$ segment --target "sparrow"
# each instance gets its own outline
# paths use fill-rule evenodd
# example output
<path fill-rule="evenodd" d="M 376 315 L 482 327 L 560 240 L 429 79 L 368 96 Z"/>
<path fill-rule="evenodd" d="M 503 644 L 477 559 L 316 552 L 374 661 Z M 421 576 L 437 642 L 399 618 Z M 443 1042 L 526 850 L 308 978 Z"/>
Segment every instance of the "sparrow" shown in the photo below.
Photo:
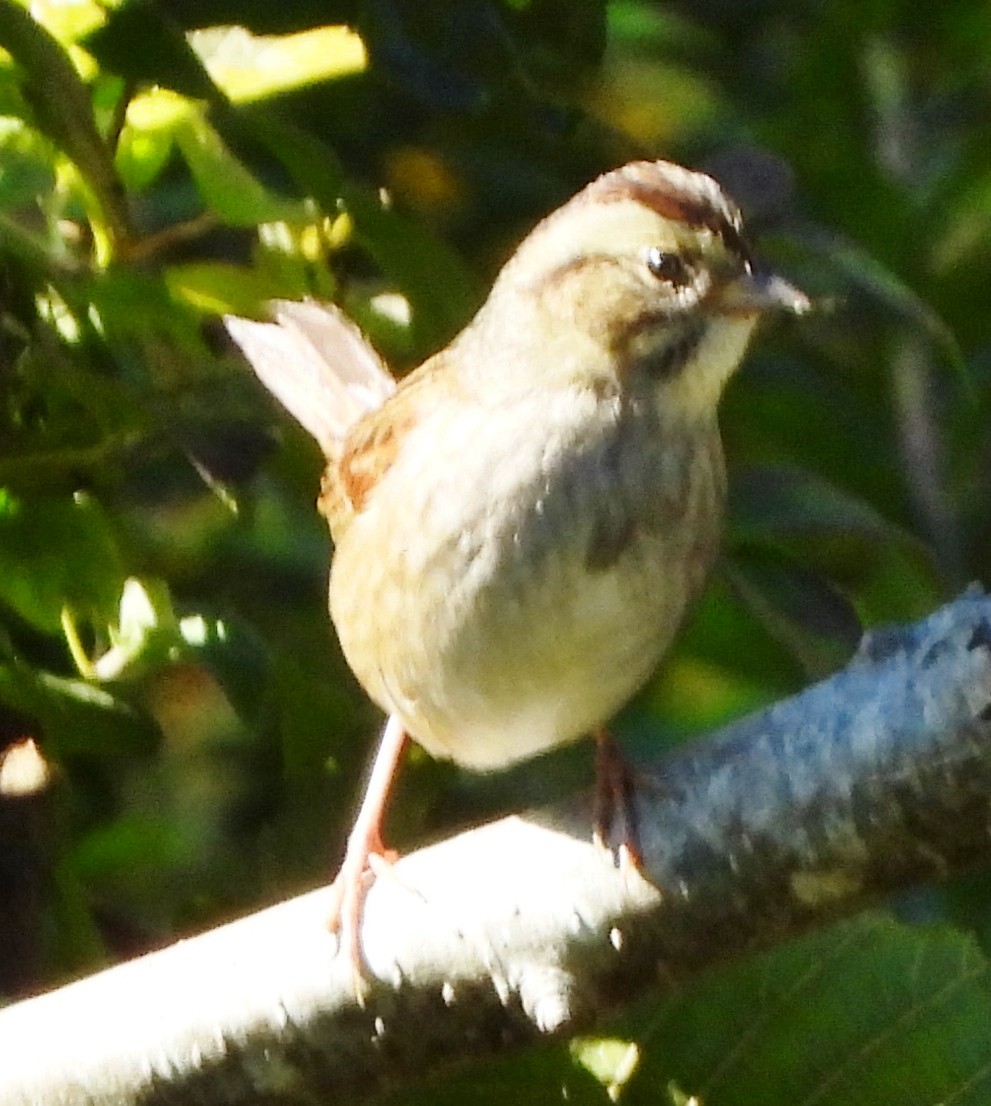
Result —
<path fill-rule="evenodd" d="M 388 793 L 407 735 L 432 754 L 477 771 L 497 770 L 598 731 L 653 674 L 702 588 L 717 554 L 727 488 L 716 406 L 760 318 L 769 311 L 804 312 L 810 303 L 800 291 L 755 263 L 738 209 L 713 178 L 665 161 L 637 161 L 600 176 L 534 228 L 500 271 L 485 303 L 452 342 L 398 382 L 354 323 L 335 307 L 309 302 L 275 302 L 268 322 L 226 317 L 226 327 L 261 381 L 318 442 L 326 459 L 318 503 L 333 538 L 329 609 L 345 656 L 360 684 L 389 717 L 335 885 L 332 924 L 356 965 L 360 963 L 360 916 L 368 871 L 386 852 L 379 830 Z"/>

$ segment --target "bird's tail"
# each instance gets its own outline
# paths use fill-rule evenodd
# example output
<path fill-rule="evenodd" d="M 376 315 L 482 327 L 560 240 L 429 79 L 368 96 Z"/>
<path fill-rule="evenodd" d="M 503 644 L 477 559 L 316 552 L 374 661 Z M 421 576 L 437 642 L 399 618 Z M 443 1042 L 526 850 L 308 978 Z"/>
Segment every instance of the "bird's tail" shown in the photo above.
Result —
<path fill-rule="evenodd" d="M 349 428 L 365 414 L 380 407 L 396 389 L 396 381 L 356 324 L 334 305 L 278 300 L 271 303 L 272 322 L 258 322 L 234 316 L 225 316 L 225 326 L 263 384 L 318 442 L 328 460 L 338 456 Z"/>

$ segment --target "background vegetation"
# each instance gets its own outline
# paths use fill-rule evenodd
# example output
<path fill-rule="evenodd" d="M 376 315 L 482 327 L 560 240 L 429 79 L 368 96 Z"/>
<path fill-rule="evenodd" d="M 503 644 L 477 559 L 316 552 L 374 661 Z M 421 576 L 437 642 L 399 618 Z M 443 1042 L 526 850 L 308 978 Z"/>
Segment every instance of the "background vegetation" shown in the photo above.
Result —
<path fill-rule="evenodd" d="M 340 659 L 324 608 L 328 536 L 313 509 L 320 463 L 315 446 L 264 393 L 221 334 L 222 312 L 257 313 L 266 298 L 314 296 L 341 300 L 397 367 L 413 365 L 467 320 L 501 261 L 530 225 L 598 172 L 636 156 L 662 156 L 712 170 L 742 202 L 765 253 L 818 301 L 816 316 L 766 333 L 728 394 L 722 417 L 734 489 L 725 565 L 668 666 L 616 725 L 626 745 L 647 753 L 798 688 L 843 663 L 862 625 L 919 616 L 989 570 L 991 190 L 991 8 L 975 2 L 933 7 L 915 0 L 768 3 L 763 0 L 351 0 L 125 2 L 0 0 L 0 536 L 0 878 L 0 988 L 11 996 L 42 987 L 324 880 L 334 868 L 378 721 Z M 991 1103 L 991 1003 L 987 957 L 991 891 L 984 873 L 946 890 L 921 890 L 888 910 L 722 973 L 676 1001 L 632 1015 L 605 1035 L 402 1094 L 402 1101 L 561 1101 L 756 1103 Z M 393 808 L 390 838 L 401 847 L 586 781 L 591 758 L 579 747 L 509 774 L 477 779 L 414 753 Z"/>

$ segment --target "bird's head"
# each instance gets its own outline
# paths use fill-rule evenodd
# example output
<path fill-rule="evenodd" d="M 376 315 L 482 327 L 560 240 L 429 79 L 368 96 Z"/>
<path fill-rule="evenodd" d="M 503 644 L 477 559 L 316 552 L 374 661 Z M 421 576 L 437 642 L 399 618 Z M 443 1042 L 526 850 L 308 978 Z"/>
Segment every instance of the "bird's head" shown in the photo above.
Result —
<path fill-rule="evenodd" d="M 584 374 L 615 373 L 622 387 L 653 390 L 662 405 L 679 408 L 686 416 L 712 413 L 727 379 L 738 365 L 759 316 L 772 309 L 801 313 L 809 307 L 808 298 L 781 278 L 758 269 L 743 232 L 740 211 L 711 177 L 663 161 L 635 162 L 601 176 L 538 225 L 520 245 L 499 276 L 480 318 L 498 324 L 509 347 L 534 340 L 546 353 L 547 371 L 571 380 Z"/>

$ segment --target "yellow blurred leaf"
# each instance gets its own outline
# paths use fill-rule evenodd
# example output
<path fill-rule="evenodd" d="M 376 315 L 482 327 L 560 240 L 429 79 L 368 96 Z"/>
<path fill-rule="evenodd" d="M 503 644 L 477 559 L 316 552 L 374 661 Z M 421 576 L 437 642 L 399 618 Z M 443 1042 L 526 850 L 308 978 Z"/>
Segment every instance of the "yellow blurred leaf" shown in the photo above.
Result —
<path fill-rule="evenodd" d="M 593 1076 L 605 1089 L 611 1101 L 618 1101 L 624 1087 L 634 1074 L 640 1062 L 640 1049 L 635 1042 L 621 1039 L 603 1038 L 580 1038 L 571 1043 L 572 1057 Z"/>
<path fill-rule="evenodd" d="M 241 103 L 261 99 L 309 84 L 359 73 L 367 67 L 367 56 L 363 42 L 357 33 L 345 26 L 324 26 L 296 34 L 277 36 L 255 36 L 241 27 L 214 28 L 190 33 L 190 42 L 214 81 L 234 103 Z"/>

